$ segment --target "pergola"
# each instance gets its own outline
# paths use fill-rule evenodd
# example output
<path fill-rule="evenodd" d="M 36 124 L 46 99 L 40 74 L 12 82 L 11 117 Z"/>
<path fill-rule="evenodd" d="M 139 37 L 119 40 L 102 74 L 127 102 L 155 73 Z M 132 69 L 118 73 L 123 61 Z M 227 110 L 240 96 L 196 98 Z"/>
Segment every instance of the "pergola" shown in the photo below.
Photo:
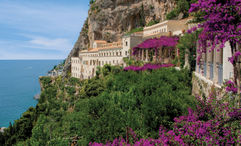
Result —
<path fill-rule="evenodd" d="M 162 36 L 159 38 L 155 38 L 146 40 L 132 49 L 132 55 L 138 60 L 146 61 L 147 62 L 152 61 L 164 63 L 168 63 L 170 62 L 170 58 L 172 58 L 173 54 L 174 51 L 175 53 L 175 49 L 179 39 L 178 37 L 172 37 Z M 166 59 L 168 60 L 165 60 Z"/>

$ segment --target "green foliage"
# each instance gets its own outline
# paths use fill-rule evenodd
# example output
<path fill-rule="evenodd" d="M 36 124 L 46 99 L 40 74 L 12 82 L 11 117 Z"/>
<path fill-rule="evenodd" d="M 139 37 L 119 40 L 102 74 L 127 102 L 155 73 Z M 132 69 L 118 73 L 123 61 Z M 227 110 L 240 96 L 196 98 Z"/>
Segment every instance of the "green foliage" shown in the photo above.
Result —
<path fill-rule="evenodd" d="M 37 119 L 36 109 L 32 107 L 31 107 L 24 113 L 23 113 L 21 118 L 15 121 L 13 125 L 10 122 L 10 126 L 6 129 L 5 129 L 3 134 L 0 134 L 0 143 L 9 146 L 16 143 L 17 142 L 23 141 L 30 137 L 31 137 L 32 134 L 33 122 L 34 121 Z"/>
<path fill-rule="evenodd" d="M 89 5 L 90 3 L 90 5 L 95 3 L 95 0 L 90 0 Z"/>
<path fill-rule="evenodd" d="M 42 82 L 42 87 L 45 88 L 47 88 L 50 84 L 52 80 L 51 77 L 41 77 L 40 80 L 41 84 Z"/>
<path fill-rule="evenodd" d="M 177 16 L 181 13 L 183 13 L 184 17 L 185 18 L 189 16 L 189 12 L 188 12 L 190 8 L 190 6 L 191 4 L 196 2 L 198 0 L 176 0 L 177 4 L 176 8 L 173 9 L 175 10 L 173 10 L 166 15 L 166 19 L 168 20 L 172 19 L 177 18 Z"/>
<path fill-rule="evenodd" d="M 148 26 L 146 27 L 154 25 L 160 22 L 156 20 L 154 20 L 150 21 L 146 26 Z"/>
<path fill-rule="evenodd" d="M 175 8 L 174 10 L 170 12 L 166 15 L 166 19 L 168 20 L 173 19 L 177 17 L 179 13 L 178 12 Z"/>
<path fill-rule="evenodd" d="M 143 31 L 143 27 L 139 27 L 134 29 L 133 29 L 130 31 L 125 34 L 128 35 L 129 35 L 133 33 Z"/>
<path fill-rule="evenodd" d="M 161 124 L 169 128 L 171 127 L 175 116 L 180 115 L 185 112 L 187 107 L 193 105 L 192 97 L 190 96 L 190 83 L 188 82 L 186 73 L 177 71 L 173 69 L 166 69 L 162 70 L 154 71 L 152 73 L 146 72 L 141 73 L 129 72 L 122 72 L 114 76 L 108 76 L 106 83 L 106 90 L 96 98 L 90 98 L 90 100 L 80 104 L 78 107 L 81 108 L 81 105 L 86 105 L 84 109 L 78 109 L 78 111 L 85 111 L 86 117 L 89 119 L 81 119 L 82 126 L 80 135 L 84 135 L 88 142 L 92 140 L 102 142 L 107 139 L 112 140 L 117 136 L 125 137 L 126 127 L 132 127 L 139 134 L 144 137 L 146 136 L 157 137 L 156 132 Z"/>
<path fill-rule="evenodd" d="M 124 61 L 127 65 L 128 66 L 132 66 L 130 65 L 137 66 L 143 66 L 144 64 L 144 62 L 142 61 L 136 61 L 135 59 L 131 58 L 125 58 L 123 59 Z"/>
<path fill-rule="evenodd" d="M 185 54 L 189 55 L 188 56 L 188 60 L 190 65 L 190 70 L 191 72 L 195 70 L 196 62 L 196 45 L 198 37 L 198 35 L 200 32 L 201 31 L 197 31 L 191 34 L 187 34 L 189 33 L 183 34 L 185 35 L 181 37 L 177 46 L 180 50 L 180 58 L 181 66 L 183 69 L 185 62 Z"/>
<path fill-rule="evenodd" d="M 158 129 L 161 124 L 168 128 L 172 128 L 173 118 L 186 113 L 186 109 L 194 105 L 193 97 L 191 95 L 191 79 L 185 71 L 178 71 L 174 69 L 162 69 L 149 72 L 147 71 L 138 73 L 130 71 L 125 73 L 121 67 L 115 67 L 106 65 L 102 68 L 99 68 L 98 76 L 89 80 L 80 81 L 72 78 L 64 81 L 58 78 L 51 79 L 49 78 L 42 78 L 40 81 L 45 87 L 42 92 L 38 105 L 28 111 L 20 118 L 21 123 L 15 121 L 14 125 L 8 128 L 3 137 L 0 134 L 0 142 L 6 145 L 12 145 L 17 143 L 17 145 L 67 145 L 73 140 L 72 138 L 78 136 L 78 145 L 85 145 L 92 141 L 101 142 L 105 142 L 121 136 L 125 138 L 127 126 L 133 128 L 140 137 L 157 137 L 157 133 Z"/>
<path fill-rule="evenodd" d="M 76 78 L 71 77 L 69 80 L 69 84 L 73 86 L 79 85 L 80 87 L 81 83 L 80 80 Z"/>

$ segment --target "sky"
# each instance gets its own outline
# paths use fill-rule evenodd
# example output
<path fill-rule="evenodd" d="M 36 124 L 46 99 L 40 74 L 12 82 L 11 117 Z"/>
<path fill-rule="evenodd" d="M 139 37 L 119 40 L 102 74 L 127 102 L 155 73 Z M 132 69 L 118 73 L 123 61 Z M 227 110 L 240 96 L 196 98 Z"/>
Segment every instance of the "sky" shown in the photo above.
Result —
<path fill-rule="evenodd" d="M 72 48 L 76 40 L 78 39 L 79 33 L 88 14 L 89 0 L 0 0 L 0 60 L 33 59 L 65 59 Z"/>

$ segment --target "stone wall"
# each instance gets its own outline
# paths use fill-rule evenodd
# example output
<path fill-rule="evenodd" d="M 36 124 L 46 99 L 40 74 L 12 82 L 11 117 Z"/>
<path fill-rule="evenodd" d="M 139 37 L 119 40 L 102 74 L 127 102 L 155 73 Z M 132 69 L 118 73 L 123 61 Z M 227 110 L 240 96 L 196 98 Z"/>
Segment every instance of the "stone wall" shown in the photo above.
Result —
<path fill-rule="evenodd" d="M 207 79 L 201 75 L 195 72 L 194 71 L 192 78 L 192 95 L 196 96 L 205 97 L 203 96 L 208 97 L 210 96 L 210 93 L 215 93 L 219 99 L 220 98 L 221 98 L 225 92 L 225 89 L 221 88 L 222 87 L 217 84 L 213 83 L 213 81 Z"/>

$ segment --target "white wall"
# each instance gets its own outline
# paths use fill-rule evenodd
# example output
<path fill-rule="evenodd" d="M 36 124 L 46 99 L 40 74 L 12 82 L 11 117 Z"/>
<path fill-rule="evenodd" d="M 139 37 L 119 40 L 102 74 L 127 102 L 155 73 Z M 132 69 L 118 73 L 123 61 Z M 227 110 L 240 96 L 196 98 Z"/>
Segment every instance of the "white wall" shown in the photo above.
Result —
<path fill-rule="evenodd" d="M 228 57 L 229 58 L 232 56 L 231 47 L 229 42 L 227 42 L 226 41 L 225 46 L 223 50 L 223 78 L 224 80 L 227 79 L 233 78 L 234 76 L 233 69 L 234 71 L 233 65 L 228 61 Z"/>
<path fill-rule="evenodd" d="M 71 60 L 71 76 L 76 78 L 80 78 L 81 76 L 81 61 L 79 57 L 72 57 Z"/>

